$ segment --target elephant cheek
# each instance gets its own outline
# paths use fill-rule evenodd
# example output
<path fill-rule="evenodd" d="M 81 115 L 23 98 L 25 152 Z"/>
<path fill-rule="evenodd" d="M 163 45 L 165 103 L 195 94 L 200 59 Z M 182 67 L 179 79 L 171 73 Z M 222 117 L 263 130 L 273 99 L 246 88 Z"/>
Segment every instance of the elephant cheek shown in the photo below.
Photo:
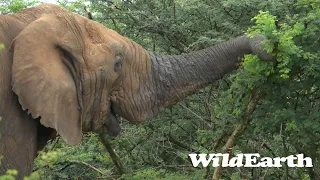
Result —
<path fill-rule="evenodd" d="M 135 93 L 133 95 L 129 95 L 132 93 L 123 93 L 121 91 L 117 92 L 114 92 L 111 96 L 111 108 L 114 113 L 133 123 L 139 123 L 144 121 L 148 118 L 152 117 L 153 115 L 153 111 L 151 108 L 150 101 L 143 101 L 140 99 L 146 99 L 150 99 L 148 93 Z M 140 96 L 140 94 L 146 95 L 142 98 Z M 131 97 L 133 98 L 128 98 Z"/>

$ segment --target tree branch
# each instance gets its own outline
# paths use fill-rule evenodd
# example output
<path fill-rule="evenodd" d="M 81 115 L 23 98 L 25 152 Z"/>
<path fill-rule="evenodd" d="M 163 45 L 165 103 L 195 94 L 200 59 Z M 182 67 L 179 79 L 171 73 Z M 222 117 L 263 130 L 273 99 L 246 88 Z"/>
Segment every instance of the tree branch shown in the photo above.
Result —
<path fill-rule="evenodd" d="M 114 150 L 108 140 L 105 135 L 100 134 L 99 136 L 102 143 L 109 153 L 111 158 L 113 162 L 117 168 L 120 175 L 124 174 L 125 172 L 125 170 L 122 164 L 118 155 Z"/>
<path fill-rule="evenodd" d="M 245 130 L 251 119 L 250 117 L 252 113 L 253 113 L 258 102 L 261 96 L 261 93 L 259 89 L 254 89 L 251 94 L 251 99 L 247 105 L 246 109 L 241 122 L 239 123 L 233 132 L 229 137 L 227 141 L 222 149 L 222 153 L 226 153 L 230 152 L 230 151 L 234 145 L 236 138 L 242 135 L 245 131 Z M 222 167 L 220 164 L 221 164 L 222 160 L 222 158 L 219 159 L 219 165 L 221 166 L 216 167 L 214 173 L 212 177 L 212 180 L 219 180 L 221 175 Z"/>

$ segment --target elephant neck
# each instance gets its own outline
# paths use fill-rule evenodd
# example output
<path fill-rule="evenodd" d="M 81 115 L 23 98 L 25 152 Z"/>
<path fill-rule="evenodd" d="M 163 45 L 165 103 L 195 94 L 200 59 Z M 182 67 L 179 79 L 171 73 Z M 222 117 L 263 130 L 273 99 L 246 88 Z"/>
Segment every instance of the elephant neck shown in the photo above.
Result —
<path fill-rule="evenodd" d="M 153 82 L 156 94 L 156 99 L 154 107 L 159 109 L 153 109 L 153 112 L 159 112 L 175 104 L 183 99 L 187 96 L 194 93 L 200 89 L 229 73 L 238 67 L 240 63 L 240 59 L 246 54 L 252 53 L 251 49 L 248 42 L 248 38 L 241 36 L 239 38 L 202 50 L 187 54 L 177 55 L 162 55 L 151 52 L 149 53 L 152 61 Z"/>

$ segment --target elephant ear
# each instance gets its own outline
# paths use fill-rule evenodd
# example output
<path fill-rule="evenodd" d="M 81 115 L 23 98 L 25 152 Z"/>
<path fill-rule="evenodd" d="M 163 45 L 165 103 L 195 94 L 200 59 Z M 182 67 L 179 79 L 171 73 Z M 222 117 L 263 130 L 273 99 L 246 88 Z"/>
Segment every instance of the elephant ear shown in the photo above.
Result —
<path fill-rule="evenodd" d="M 80 51 L 79 43 L 80 37 L 79 30 L 75 31 L 71 27 L 77 25 L 77 21 L 70 15 L 54 16 L 56 15 L 46 15 L 31 23 L 18 35 L 13 44 L 12 88 L 14 92 L 18 95 L 19 101 L 22 106 L 23 110 L 27 110 L 31 114 L 33 118 L 41 117 L 40 121 L 42 125 L 55 129 L 68 144 L 72 145 L 80 143 L 82 138 L 82 132 L 80 116 L 80 110 L 77 97 L 76 86 L 73 76 L 73 69 L 65 64 L 72 64 L 70 58 L 75 52 Z"/>

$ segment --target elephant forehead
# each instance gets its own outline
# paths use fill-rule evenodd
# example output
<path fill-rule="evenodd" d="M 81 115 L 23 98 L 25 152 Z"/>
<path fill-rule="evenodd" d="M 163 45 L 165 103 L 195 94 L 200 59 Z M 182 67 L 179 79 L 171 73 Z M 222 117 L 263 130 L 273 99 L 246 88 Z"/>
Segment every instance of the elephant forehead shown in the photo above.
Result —
<path fill-rule="evenodd" d="M 116 32 L 106 27 L 99 23 L 92 21 L 90 21 L 86 24 L 85 28 L 88 36 L 92 44 L 100 44 L 107 43 L 111 41 L 121 41 L 125 39 L 125 38 Z"/>
<path fill-rule="evenodd" d="M 99 45 L 98 47 L 91 47 L 86 49 L 85 58 L 86 64 L 89 69 L 95 69 L 99 67 L 110 66 L 111 66 L 114 58 L 112 54 L 106 51 L 100 49 L 104 49 L 104 47 Z"/>

